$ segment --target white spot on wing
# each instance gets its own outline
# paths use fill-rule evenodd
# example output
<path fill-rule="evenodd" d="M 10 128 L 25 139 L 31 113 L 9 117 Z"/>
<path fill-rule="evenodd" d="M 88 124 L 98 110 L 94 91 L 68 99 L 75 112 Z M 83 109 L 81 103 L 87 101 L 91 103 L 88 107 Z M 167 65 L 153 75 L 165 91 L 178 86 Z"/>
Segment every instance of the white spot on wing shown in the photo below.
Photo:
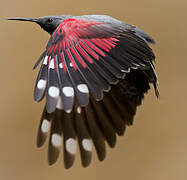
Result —
<path fill-rule="evenodd" d="M 77 148 L 76 140 L 72 138 L 70 138 L 66 140 L 65 145 L 65 149 L 70 153 L 74 155 L 76 152 L 76 146 Z"/>
<path fill-rule="evenodd" d="M 61 97 L 59 97 L 57 103 L 56 108 L 61 109 L 62 111 L 63 107 Z"/>
<path fill-rule="evenodd" d="M 86 84 L 79 84 L 77 87 L 80 92 L 84 93 L 88 93 L 88 91 L 89 93 L 88 88 Z"/>
<path fill-rule="evenodd" d="M 37 84 L 37 88 L 40 89 L 45 89 L 46 87 L 47 81 L 42 79 L 40 79 Z"/>
<path fill-rule="evenodd" d="M 129 73 L 130 72 L 130 68 L 127 69 L 129 70 L 126 70 L 122 69 L 121 72 Z"/>
<path fill-rule="evenodd" d="M 47 65 L 48 61 L 48 56 L 45 56 L 45 58 L 43 62 L 44 65 Z"/>
<path fill-rule="evenodd" d="M 52 98 L 57 98 L 58 97 L 60 92 L 59 93 L 59 88 L 52 86 L 51 86 L 48 91 L 49 96 L 54 97 Z"/>
<path fill-rule="evenodd" d="M 65 87 L 62 89 L 65 96 L 70 97 L 74 96 L 74 89 L 71 87 Z"/>
<path fill-rule="evenodd" d="M 47 133 L 49 130 L 50 126 L 50 122 L 48 120 L 44 119 L 41 126 L 41 130 L 43 133 Z"/>
<path fill-rule="evenodd" d="M 77 113 L 80 114 L 81 112 L 81 107 L 79 107 L 81 106 L 77 107 Z"/>
<path fill-rule="evenodd" d="M 71 113 L 71 108 L 70 110 L 66 110 L 66 113 Z"/>
<path fill-rule="evenodd" d="M 133 65 L 132 69 L 138 69 L 138 67 L 134 66 Z"/>
<path fill-rule="evenodd" d="M 49 66 L 49 68 L 54 69 L 55 68 L 54 65 L 54 59 L 51 59 Z"/>
<path fill-rule="evenodd" d="M 73 65 L 74 64 L 70 63 L 70 67 L 73 67 Z"/>
<path fill-rule="evenodd" d="M 59 65 L 60 68 L 63 68 L 63 64 L 61 62 Z"/>
<path fill-rule="evenodd" d="M 52 145 L 56 147 L 60 147 L 62 144 L 62 139 L 61 135 L 54 133 L 51 138 L 51 141 Z"/>
<path fill-rule="evenodd" d="M 88 139 L 83 139 L 82 141 L 82 145 L 85 150 L 88 151 L 92 151 L 92 145 L 90 140 Z"/>

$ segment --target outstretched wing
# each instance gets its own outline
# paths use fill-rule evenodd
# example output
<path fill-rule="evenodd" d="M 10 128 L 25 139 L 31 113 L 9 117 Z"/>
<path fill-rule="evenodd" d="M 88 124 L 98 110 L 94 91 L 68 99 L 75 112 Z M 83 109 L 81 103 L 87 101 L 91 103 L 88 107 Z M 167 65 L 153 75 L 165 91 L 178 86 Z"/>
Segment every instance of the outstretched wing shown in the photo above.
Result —
<path fill-rule="evenodd" d="M 78 139 L 83 166 L 87 166 L 90 162 L 91 158 L 91 146 L 90 139 L 92 139 L 97 151 L 99 159 L 103 160 L 105 156 L 105 139 L 111 147 L 114 147 L 116 140 L 116 134 L 123 135 L 126 125 L 132 124 L 132 120 L 136 110 L 136 106 L 140 104 L 145 92 L 149 89 L 149 82 L 154 83 L 157 95 L 156 82 L 157 80 L 152 61 L 155 57 L 146 40 L 152 41 L 148 35 L 138 29 L 134 29 L 118 27 L 116 24 L 88 21 L 77 19 L 67 19 L 61 23 L 52 35 L 49 41 L 45 51 L 40 57 L 34 68 L 38 65 L 41 60 L 43 61 L 35 86 L 34 97 L 35 101 L 40 101 L 46 95 L 46 106 L 43 113 L 38 133 L 38 146 L 42 145 L 46 138 L 46 134 L 49 129 L 49 124 L 51 124 L 51 128 L 49 148 L 49 163 L 53 164 L 56 160 L 58 156 L 62 133 L 64 137 L 64 157 L 65 167 L 68 168 L 72 166 L 76 149 L 76 136 Z"/>
<path fill-rule="evenodd" d="M 73 106 L 73 101 L 75 94 L 78 99 L 80 106 L 86 106 L 89 101 L 89 89 L 97 101 L 103 99 L 103 91 L 110 91 L 110 85 L 118 82 L 118 79 L 123 79 L 126 73 L 130 72 L 130 68 L 136 68 L 148 65 L 154 58 L 154 54 L 145 41 L 136 35 L 133 31 L 121 29 L 106 23 L 99 23 L 74 19 L 69 19 L 62 22 L 50 38 L 46 50 L 42 55 L 42 59 L 45 56 L 38 78 L 36 85 L 34 97 L 36 101 L 41 100 L 47 88 L 47 105 L 46 107 L 49 114 L 55 110 L 59 96 L 61 96 L 62 104 L 64 105 L 63 109 L 66 111 L 71 111 Z"/>

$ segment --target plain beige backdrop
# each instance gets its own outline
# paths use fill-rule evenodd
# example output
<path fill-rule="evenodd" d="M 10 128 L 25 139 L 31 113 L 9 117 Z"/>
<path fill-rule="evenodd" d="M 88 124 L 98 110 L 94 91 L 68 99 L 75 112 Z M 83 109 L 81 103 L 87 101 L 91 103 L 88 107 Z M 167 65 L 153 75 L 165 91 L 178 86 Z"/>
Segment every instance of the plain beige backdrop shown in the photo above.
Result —
<path fill-rule="evenodd" d="M 39 0 L 0 0 L 1 4 L 0 9 L 0 97 L 0 180 L 70 180 L 78 179 L 83 180 L 87 179 L 92 180 L 100 179 L 107 180 L 187 180 L 187 120 L 186 116 L 187 108 L 187 38 L 187 0 Z M 44 49 L 48 40 L 49 36 L 46 32 L 42 31 L 39 26 L 31 23 L 15 22 L 8 22 L 5 18 L 12 17 L 39 17 L 47 15 L 56 15 L 60 14 L 72 14 L 76 15 L 85 14 L 107 14 L 126 22 L 136 25 L 154 37 L 158 44 L 152 47 L 156 54 L 156 67 L 158 72 L 159 82 L 159 87 L 161 94 L 161 99 L 157 100 L 152 89 L 142 105 L 138 110 L 133 127 L 128 128 L 125 136 L 118 138 L 118 142 L 115 149 L 107 149 L 107 157 L 105 161 L 101 163 L 97 160 L 95 152 L 90 167 L 85 169 L 80 166 L 80 157 L 77 156 L 75 164 L 72 169 L 68 170 L 63 169 L 62 156 L 55 165 L 51 167 L 47 165 L 47 146 L 41 149 L 36 149 L 35 140 L 37 128 L 44 103 L 37 104 L 33 100 L 33 92 L 34 84 L 38 70 L 32 72 L 32 67 L 39 56 Z"/>

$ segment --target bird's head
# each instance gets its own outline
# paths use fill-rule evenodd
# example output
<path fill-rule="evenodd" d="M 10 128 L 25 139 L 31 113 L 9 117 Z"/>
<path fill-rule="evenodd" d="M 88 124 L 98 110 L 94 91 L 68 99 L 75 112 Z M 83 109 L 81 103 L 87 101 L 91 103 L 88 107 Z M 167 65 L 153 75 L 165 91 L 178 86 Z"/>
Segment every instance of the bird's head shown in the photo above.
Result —
<path fill-rule="evenodd" d="M 10 18 L 7 20 L 23 21 L 34 22 L 38 24 L 42 28 L 50 34 L 52 34 L 61 22 L 64 20 L 63 17 L 59 16 L 45 16 L 47 17 L 37 18 L 39 19 L 33 18 Z"/>

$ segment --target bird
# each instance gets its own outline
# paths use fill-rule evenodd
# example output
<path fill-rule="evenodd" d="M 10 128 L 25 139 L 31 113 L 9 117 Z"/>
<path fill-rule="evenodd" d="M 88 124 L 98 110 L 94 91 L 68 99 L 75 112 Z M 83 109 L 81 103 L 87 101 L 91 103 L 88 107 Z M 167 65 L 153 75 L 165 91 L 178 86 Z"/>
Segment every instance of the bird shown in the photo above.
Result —
<path fill-rule="evenodd" d="M 91 163 L 93 148 L 94 146 L 99 161 L 103 161 L 106 156 L 106 145 L 112 148 L 116 146 L 117 136 L 123 136 L 127 127 L 132 125 L 134 117 L 136 113 L 137 107 L 141 105 L 145 95 L 153 85 L 156 96 L 159 97 L 157 78 L 155 70 L 155 55 L 149 44 L 155 44 L 155 40 L 146 33 L 137 27 L 126 23 L 107 15 L 84 15 L 80 16 L 66 15 L 60 15 L 58 16 L 47 16 L 39 18 L 10 18 L 7 20 L 24 21 L 33 22 L 39 25 L 42 29 L 50 34 L 49 40 L 45 49 L 37 61 L 33 68 L 34 70 L 41 63 L 34 90 L 34 100 L 39 102 L 45 98 L 46 101 L 39 125 L 37 136 L 37 147 L 41 147 L 49 135 L 48 152 L 48 165 L 55 164 L 62 150 L 64 156 L 63 160 L 65 169 L 69 169 L 73 166 L 77 149 L 79 148 L 81 159 L 81 163 L 83 167 L 88 167 Z"/>

